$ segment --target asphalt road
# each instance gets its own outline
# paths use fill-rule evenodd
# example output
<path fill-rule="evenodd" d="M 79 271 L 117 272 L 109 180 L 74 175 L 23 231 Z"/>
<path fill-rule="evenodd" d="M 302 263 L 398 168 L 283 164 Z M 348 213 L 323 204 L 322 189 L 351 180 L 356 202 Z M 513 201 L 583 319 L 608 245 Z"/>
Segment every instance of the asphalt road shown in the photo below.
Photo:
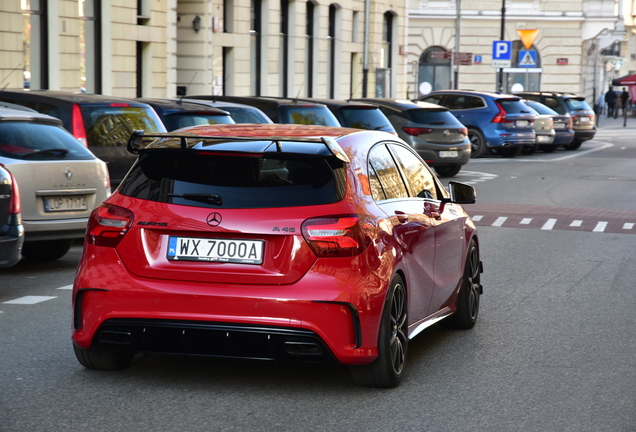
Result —
<path fill-rule="evenodd" d="M 636 145 L 625 131 L 600 132 L 596 141 L 584 144 L 578 152 L 560 152 L 507 159 L 493 157 L 470 162 L 455 180 L 476 184 L 479 204 L 465 208 L 477 218 L 485 270 L 482 280 L 484 287 L 479 321 L 472 331 L 446 331 L 435 325 L 410 342 L 406 377 L 400 387 L 386 391 L 355 386 L 347 368 L 335 365 L 287 365 L 275 363 L 164 356 L 138 357 L 130 368 L 119 372 L 96 372 L 83 369 L 72 355 L 69 289 L 81 248 L 75 246 L 65 258 L 42 266 L 26 262 L 0 272 L 0 431 L 507 431 L 636 431 L 636 290 L 636 229 L 625 229 L 625 224 L 636 223 L 636 202 L 634 198 Z M 603 229 L 595 229 L 599 222 L 608 222 Z"/>

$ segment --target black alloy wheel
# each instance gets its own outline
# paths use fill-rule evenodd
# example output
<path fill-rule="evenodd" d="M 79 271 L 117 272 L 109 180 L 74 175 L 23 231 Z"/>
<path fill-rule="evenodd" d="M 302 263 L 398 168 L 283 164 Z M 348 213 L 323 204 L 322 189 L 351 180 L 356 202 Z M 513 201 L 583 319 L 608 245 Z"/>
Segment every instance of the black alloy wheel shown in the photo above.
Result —
<path fill-rule="evenodd" d="M 485 138 L 481 131 L 473 128 L 468 128 L 468 138 L 470 142 L 471 146 L 471 158 L 478 158 L 483 156 L 486 151 L 487 143 Z"/>
<path fill-rule="evenodd" d="M 462 283 L 456 302 L 457 310 L 454 314 L 440 322 L 443 327 L 457 329 L 469 329 L 473 327 L 477 320 L 479 310 L 480 296 L 483 290 L 480 281 L 481 266 L 480 262 L 479 251 L 476 242 L 473 240 L 469 246 Z"/>

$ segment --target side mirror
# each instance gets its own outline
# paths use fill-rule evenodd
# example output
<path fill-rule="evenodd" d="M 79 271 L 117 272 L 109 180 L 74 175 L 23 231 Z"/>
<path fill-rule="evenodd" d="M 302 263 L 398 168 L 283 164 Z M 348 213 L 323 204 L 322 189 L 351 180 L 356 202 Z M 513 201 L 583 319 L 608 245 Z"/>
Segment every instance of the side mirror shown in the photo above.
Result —
<path fill-rule="evenodd" d="M 455 182 L 450 181 L 448 187 L 448 191 L 451 197 L 442 199 L 441 204 L 439 211 L 441 214 L 443 211 L 446 203 L 467 204 L 472 204 L 476 202 L 476 191 L 474 187 L 463 183 Z"/>

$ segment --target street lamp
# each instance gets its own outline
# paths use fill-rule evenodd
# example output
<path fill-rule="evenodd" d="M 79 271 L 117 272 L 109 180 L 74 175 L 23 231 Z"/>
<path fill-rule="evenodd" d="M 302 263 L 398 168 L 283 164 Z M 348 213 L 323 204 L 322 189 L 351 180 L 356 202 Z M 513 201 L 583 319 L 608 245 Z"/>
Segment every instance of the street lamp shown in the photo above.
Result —
<path fill-rule="evenodd" d="M 505 0 L 502 0 L 501 19 L 500 39 L 501 41 L 505 40 L 505 11 L 506 13 L 505 4 Z M 498 68 L 498 91 L 503 94 L 503 68 Z"/>

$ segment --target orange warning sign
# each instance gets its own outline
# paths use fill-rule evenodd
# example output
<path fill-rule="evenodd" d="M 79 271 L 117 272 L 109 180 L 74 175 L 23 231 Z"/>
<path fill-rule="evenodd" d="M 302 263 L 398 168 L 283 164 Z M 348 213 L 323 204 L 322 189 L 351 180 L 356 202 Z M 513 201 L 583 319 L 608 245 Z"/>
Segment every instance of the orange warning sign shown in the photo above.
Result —
<path fill-rule="evenodd" d="M 525 48 L 529 50 L 532 46 L 537 35 L 538 35 L 539 31 L 538 29 L 518 29 L 517 32 Z"/>

